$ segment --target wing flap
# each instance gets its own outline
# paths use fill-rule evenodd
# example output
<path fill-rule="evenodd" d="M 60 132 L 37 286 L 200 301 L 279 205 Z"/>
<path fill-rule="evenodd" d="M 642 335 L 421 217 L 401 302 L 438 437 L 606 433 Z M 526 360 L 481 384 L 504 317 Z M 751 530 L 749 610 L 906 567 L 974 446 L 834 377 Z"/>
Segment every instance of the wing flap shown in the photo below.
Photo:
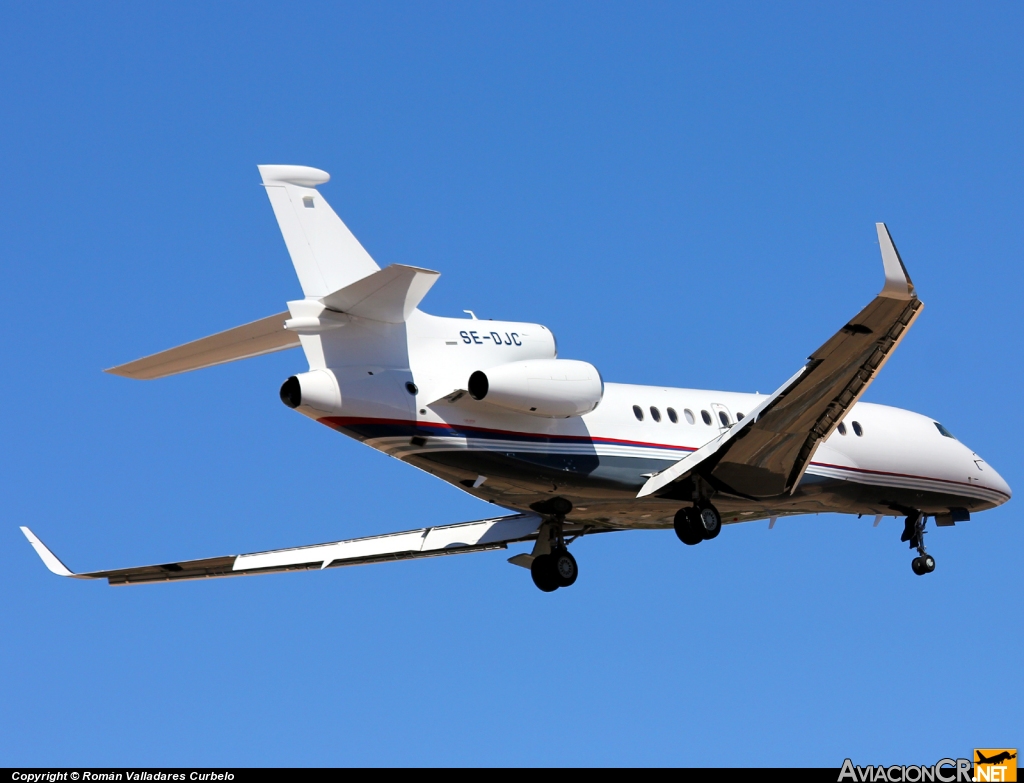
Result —
<path fill-rule="evenodd" d="M 290 317 L 290 313 L 286 311 L 148 356 L 122 365 L 107 369 L 107 373 L 124 377 L 145 380 L 161 378 L 172 375 L 296 347 L 300 344 L 298 335 L 284 329 L 284 322 Z"/>
<path fill-rule="evenodd" d="M 533 540 L 543 520 L 539 516 L 527 514 L 503 517 L 280 550 L 92 572 L 78 574 L 71 571 L 25 526 L 21 529 L 49 570 L 58 575 L 84 579 L 107 579 L 110 586 L 250 575 L 300 570 L 310 570 L 503 549 L 510 543 Z"/>

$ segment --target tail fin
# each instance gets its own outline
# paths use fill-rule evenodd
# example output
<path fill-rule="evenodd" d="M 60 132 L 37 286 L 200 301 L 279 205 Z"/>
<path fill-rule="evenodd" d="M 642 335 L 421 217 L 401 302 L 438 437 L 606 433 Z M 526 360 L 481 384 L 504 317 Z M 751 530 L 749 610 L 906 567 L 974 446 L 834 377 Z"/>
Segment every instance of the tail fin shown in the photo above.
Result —
<path fill-rule="evenodd" d="M 317 185 L 326 183 L 330 177 L 326 172 L 311 167 L 283 165 L 260 165 L 259 170 L 302 288 L 305 297 L 322 297 L 343 288 L 379 270 L 378 266 L 316 189 Z"/>

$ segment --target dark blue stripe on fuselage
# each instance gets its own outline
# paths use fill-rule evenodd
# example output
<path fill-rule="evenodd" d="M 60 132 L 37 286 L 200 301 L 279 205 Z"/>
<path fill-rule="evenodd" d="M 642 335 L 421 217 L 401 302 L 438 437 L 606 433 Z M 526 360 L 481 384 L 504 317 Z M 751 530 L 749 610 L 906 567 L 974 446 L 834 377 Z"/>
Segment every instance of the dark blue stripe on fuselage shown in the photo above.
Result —
<path fill-rule="evenodd" d="M 397 420 L 326 417 L 319 422 L 361 440 L 391 437 L 452 437 L 543 444 L 569 444 L 573 445 L 610 444 L 676 451 L 680 452 L 680 457 L 696 449 L 689 447 L 622 439 L 596 438 L 586 435 L 556 435 L 518 432 L 456 425 L 448 423 L 418 422 Z"/>

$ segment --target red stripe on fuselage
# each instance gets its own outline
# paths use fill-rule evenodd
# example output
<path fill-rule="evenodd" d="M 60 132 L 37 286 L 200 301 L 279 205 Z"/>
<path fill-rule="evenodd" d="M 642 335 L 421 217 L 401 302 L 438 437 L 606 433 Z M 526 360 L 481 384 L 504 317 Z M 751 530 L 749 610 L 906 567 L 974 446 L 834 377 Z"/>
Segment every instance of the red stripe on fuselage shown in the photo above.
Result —
<path fill-rule="evenodd" d="M 574 442 L 616 444 L 690 452 L 696 451 L 698 447 L 693 447 L 609 438 L 569 435 L 548 435 L 460 425 L 456 426 L 436 423 L 394 419 L 343 417 L 325 417 L 317 421 L 333 428 L 364 424 L 393 425 L 448 430 L 456 432 L 464 431 L 550 440 L 557 439 Z M 874 470 L 812 461 L 810 465 L 875 475 L 925 480 L 987 490 L 1009 498 L 1010 496 L 1003 492 L 984 485 L 895 472 Z"/>

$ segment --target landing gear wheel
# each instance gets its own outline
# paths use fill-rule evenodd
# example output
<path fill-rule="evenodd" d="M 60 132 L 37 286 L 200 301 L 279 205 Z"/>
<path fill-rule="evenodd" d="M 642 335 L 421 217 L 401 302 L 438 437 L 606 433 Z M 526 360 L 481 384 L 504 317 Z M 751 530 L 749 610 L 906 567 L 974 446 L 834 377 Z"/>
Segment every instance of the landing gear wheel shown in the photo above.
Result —
<path fill-rule="evenodd" d="M 701 525 L 694 508 L 685 508 L 679 510 L 676 515 L 674 521 L 674 528 L 677 536 L 684 544 L 692 546 L 697 544 L 704 540 L 704 536 L 700 529 Z"/>
<path fill-rule="evenodd" d="M 935 559 L 925 551 L 924 539 L 927 516 L 923 513 L 918 511 L 907 515 L 904 531 L 901 537 L 901 541 L 909 542 L 910 549 L 917 548 L 918 556 L 912 560 L 912 570 L 917 575 L 922 575 L 933 572 L 935 568 Z"/>
<path fill-rule="evenodd" d="M 697 510 L 697 516 L 700 526 L 700 532 L 704 540 L 711 540 L 719 535 L 721 528 L 721 518 L 719 513 L 715 507 L 709 504 L 701 505 Z"/>
<path fill-rule="evenodd" d="M 548 566 L 551 570 L 558 587 L 568 587 L 575 583 L 578 576 L 578 567 L 574 557 L 566 548 L 553 551 L 549 557 Z"/>
<path fill-rule="evenodd" d="M 552 555 L 540 555 L 535 557 L 531 565 L 531 576 L 536 586 L 541 590 L 545 592 L 552 592 L 558 589 L 559 585 L 553 565 L 554 565 Z"/>

